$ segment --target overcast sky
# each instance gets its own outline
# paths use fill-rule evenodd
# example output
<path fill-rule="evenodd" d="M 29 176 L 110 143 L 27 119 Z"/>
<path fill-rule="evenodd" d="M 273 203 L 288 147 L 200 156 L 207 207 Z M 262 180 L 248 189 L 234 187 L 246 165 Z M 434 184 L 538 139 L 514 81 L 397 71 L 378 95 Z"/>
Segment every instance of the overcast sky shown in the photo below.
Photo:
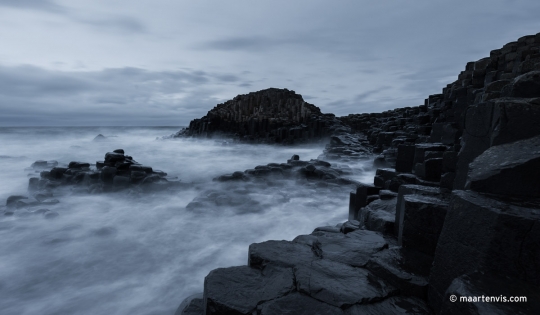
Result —
<path fill-rule="evenodd" d="M 540 0 L 341 0 L 337 1 L 307 0 L 211 0 L 0 0 L 0 126 L 63 125 L 187 125 L 191 119 L 200 117 L 216 105 L 237 95 L 272 87 L 294 90 L 323 111 L 341 116 L 351 113 L 377 112 L 398 107 L 420 105 L 429 94 L 439 93 L 445 85 L 454 81 L 467 62 L 488 56 L 490 51 L 522 36 L 540 32 Z"/>

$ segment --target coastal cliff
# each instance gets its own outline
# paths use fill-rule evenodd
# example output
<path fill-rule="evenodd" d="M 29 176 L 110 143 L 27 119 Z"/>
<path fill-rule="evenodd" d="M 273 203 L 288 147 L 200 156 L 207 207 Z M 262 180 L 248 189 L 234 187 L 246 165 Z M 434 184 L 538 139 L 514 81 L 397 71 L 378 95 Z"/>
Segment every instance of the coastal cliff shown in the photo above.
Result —
<path fill-rule="evenodd" d="M 319 159 L 345 161 L 355 158 L 366 158 L 372 152 L 378 153 L 373 163 L 377 169 L 373 184 L 357 184 L 349 196 L 349 220 L 337 226 L 318 227 L 309 235 L 300 235 L 292 241 L 269 241 L 250 245 L 247 265 L 213 270 L 206 278 L 203 293 L 186 299 L 176 314 L 389 314 L 400 313 L 433 314 L 538 314 L 540 310 L 540 237 L 540 34 L 520 38 L 491 52 L 490 56 L 467 64 L 457 80 L 443 88 L 442 93 L 429 96 L 422 105 L 369 114 L 354 114 L 336 118 L 331 115 L 322 115 L 317 107 L 306 103 L 292 91 L 271 89 L 240 96 L 216 107 L 204 117 L 191 123 L 179 136 L 206 136 L 220 132 L 244 139 L 270 139 L 275 142 L 329 137 L 330 142 Z M 313 175 L 322 165 L 293 158 L 287 164 L 302 166 Z M 497 297 L 490 303 L 476 300 L 464 302 L 461 297 Z M 526 302 L 505 304 L 502 300 L 518 296 L 528 298 Z"/>

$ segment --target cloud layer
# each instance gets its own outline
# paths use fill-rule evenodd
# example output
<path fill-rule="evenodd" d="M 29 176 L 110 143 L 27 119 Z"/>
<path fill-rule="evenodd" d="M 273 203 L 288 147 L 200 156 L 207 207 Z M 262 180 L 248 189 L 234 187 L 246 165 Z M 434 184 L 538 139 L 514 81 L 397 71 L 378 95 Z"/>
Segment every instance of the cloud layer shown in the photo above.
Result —
<path fill-rule="evenodd" d="M 292 89 L 324 111 L 342 115 L 363 112 L 378 112 L 400 106 L 417 106 L 430 94 L 439 93 L 444 86 L 454 80 L 467 62 L 487 56 L 490 51 L 524 35 L 540 32 L 540 21 L 535 13 L 540 11 L 540 2 L 532 0 L 427 1 L 342 1 L 335 3 L 319 0 L 286 1 L 282 0 L 253 2 L 242 0 L 220 1 L 132 1 L 0 0 L 1 41 L 7 49 L 0 52 L 0 108 L 5 114 L 0 117 L 0 125 L 104 125 L 184 125 L 194 118 L 201 116 L 218 103 L 242 94 L 271 87 Z"/>

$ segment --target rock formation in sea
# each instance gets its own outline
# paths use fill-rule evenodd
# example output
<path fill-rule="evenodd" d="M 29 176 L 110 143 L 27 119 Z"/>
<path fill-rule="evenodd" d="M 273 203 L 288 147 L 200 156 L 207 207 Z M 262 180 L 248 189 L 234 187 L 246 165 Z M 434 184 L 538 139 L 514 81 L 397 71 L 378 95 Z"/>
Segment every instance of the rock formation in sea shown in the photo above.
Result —
<path fill-rule="evenodd" d="M 321 138 L 340 128 L 345 128 L 333 114 L 323 114 L 318 107 L 304 101 L 301 95 L 286 89 L 269 88 L 265 90 L 237 96 L 233 99 L 218 105 L 208 112 L 206 116 L 191 121 L 189 127 L 178 132 L 175 136 L 179 137 L 183 136 L 212 137 L 221 136 L 230 137 L 247 142 L 266 143 L 300 143 Z"/>
<path fill-rule="evenodd" d="M 332 139 L 319 159 L 338 160 L 367 157 L 369 152 L 378 152 L 373 165 L 378 169 L 372 185 L 357 184 L 349 196 L 349 220 L 337 226 L 318 227 L 309 235 L 301 235 L 291 241 L 271 240 L 249 246 L 247 265 L 213 270 L 205 279 L 203 295 L 189 297 L 178 310 L 176 314 L 398 314 L 540 314 L 540 276 L 540 34 L 520 38 L 491 52 L 489 57 L 468 63 L 455 82 L 447 85 L 440 94 L 429 96 L 422 105 L 369 114 L 353 114 L 339 118 L 320 114 L 318 108 L 306 103 L 292 91 L 271 89 L 240 96 L 216 107 L 201 119 L 192 121 L 189 128 L 178 134 L 186 136 L 206 136 L 218 133 L 231 134 L 242 139 L 248 138 L 290 143 L 324 136 Z M 241 180 L 243 173 L 222 176 L 220 180 Z M 509 302 L 516 297 L 526 297 L 526 302 Z M 311 172 L 319 167 L 312 162 Z M 273 171 L 270 166 L 264 173 Z"/>

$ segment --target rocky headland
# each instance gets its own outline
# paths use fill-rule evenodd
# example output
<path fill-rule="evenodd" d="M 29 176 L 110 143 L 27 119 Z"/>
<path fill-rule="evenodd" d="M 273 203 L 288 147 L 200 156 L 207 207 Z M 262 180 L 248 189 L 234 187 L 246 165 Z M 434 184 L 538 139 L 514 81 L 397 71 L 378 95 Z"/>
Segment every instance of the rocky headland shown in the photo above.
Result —
<path fill-rule="evenodd" d="M 431 95 L 421 105 L 368 114 L 353 114 L 343 117 L 323 113 L 316 107 L 303 101 L 300 95 L 288 90 L 270 89 L 239 96 L 214 108 L 203 118 L 194 120 L 176 135 L 180 137 L 230 137 L 239 141 L 294 144 L 325 139 L 329 142 L 319 160 L 302 161 L 295 155 L 286 163 L 268 165 L 215 178 L 224 182 L 244 181 L 251 177 L 289 176 L 293 173 L 318 182 L 353 188 L 349 195 L 349 220 L 337 226 L 318 227 L 309 235 L 301 235 L 291 241 L 272 240 L 250 245 L 247 265 L 213 270 L 205 279 L 204 292 L 187 298 L 180 306 L 176 314 L 397 314 L 540 314 L 540 188 L 540 34 L 520 38 L 491 52 L 490 56 L 467 64 L 456 81 L 444 87 L 441 94 Z M 369 158 L 375 153 L 374 165 L 377 169 L 373 184 L 361 184 L 343 179 L 343 169 L 334 166 L 352 160 Z M 514 303 L 497 301 L 483 302 L 481 297 L 508 298 L 525 295 L 528 302 Z M 460 297 L 479 297 L 480 301 L 460 302 Z"/>
<path fill-rule="evenodd" d="M 249 245 L 247 265 L 215 269 L 204 280 L 204 292 L 186 298 L 178 308 L 176 315 L 227 314 L 263 315 L 310 314 L 540 314 L 540 276 L 540 34 L 520 38 L 491 52 L 490 56 L 467 64 L 456 81 L 444 87 L 441 94 L 431 95 L 422 104 L 378 113 L 356 114 L 340 117 L 322 112 L 293 91 L 273 88 L 238 96 L 216 107 L 173 137 L 229 139 L 235 142 L 295 145 L 316 142 L 328 143 L 319 157 L 308 161 L 295 154 L 289 159 L 217 176 L 211 184 L 203 183 L 197 187 L 198 195 L 184 208 L 188 211 L 206 213 L 211 209 L 232 209 L 240 213 L 254 212 L 265 206 L 264 195 L 284 204 L 292 197 L 323 198 L 328 193 L 341 196 L 349 206 L 348 220 L 335 226 L 316 227 L 310 235 L 299 235 L 293 241 L 273 240 Z M 106 153 L 103 160 L 92 163 L 76 161 L 61 165 L 55 161 L 36 161 L 29 169 L 28 195 L 10 196 L 0 210 L 7 216 L 42 215 L 46 220 L 60 216 L 46 207 L 56 204 L 63 193 L 123 193 L 140 197 L 149 192 L 172 192 L 192 185 L 137 162 L 121 149 Z M 357 161 L 372 161 L 376 172 L 372 184 L 364 184 L 349 178 L 358 171 L 348 165 Z M 461 302 L 460 297 L 491 297 L 500 299 L 527 296 L 527 302 Z M 106 137 L 99 135 L 94 141 L 106 141 Z"/>

